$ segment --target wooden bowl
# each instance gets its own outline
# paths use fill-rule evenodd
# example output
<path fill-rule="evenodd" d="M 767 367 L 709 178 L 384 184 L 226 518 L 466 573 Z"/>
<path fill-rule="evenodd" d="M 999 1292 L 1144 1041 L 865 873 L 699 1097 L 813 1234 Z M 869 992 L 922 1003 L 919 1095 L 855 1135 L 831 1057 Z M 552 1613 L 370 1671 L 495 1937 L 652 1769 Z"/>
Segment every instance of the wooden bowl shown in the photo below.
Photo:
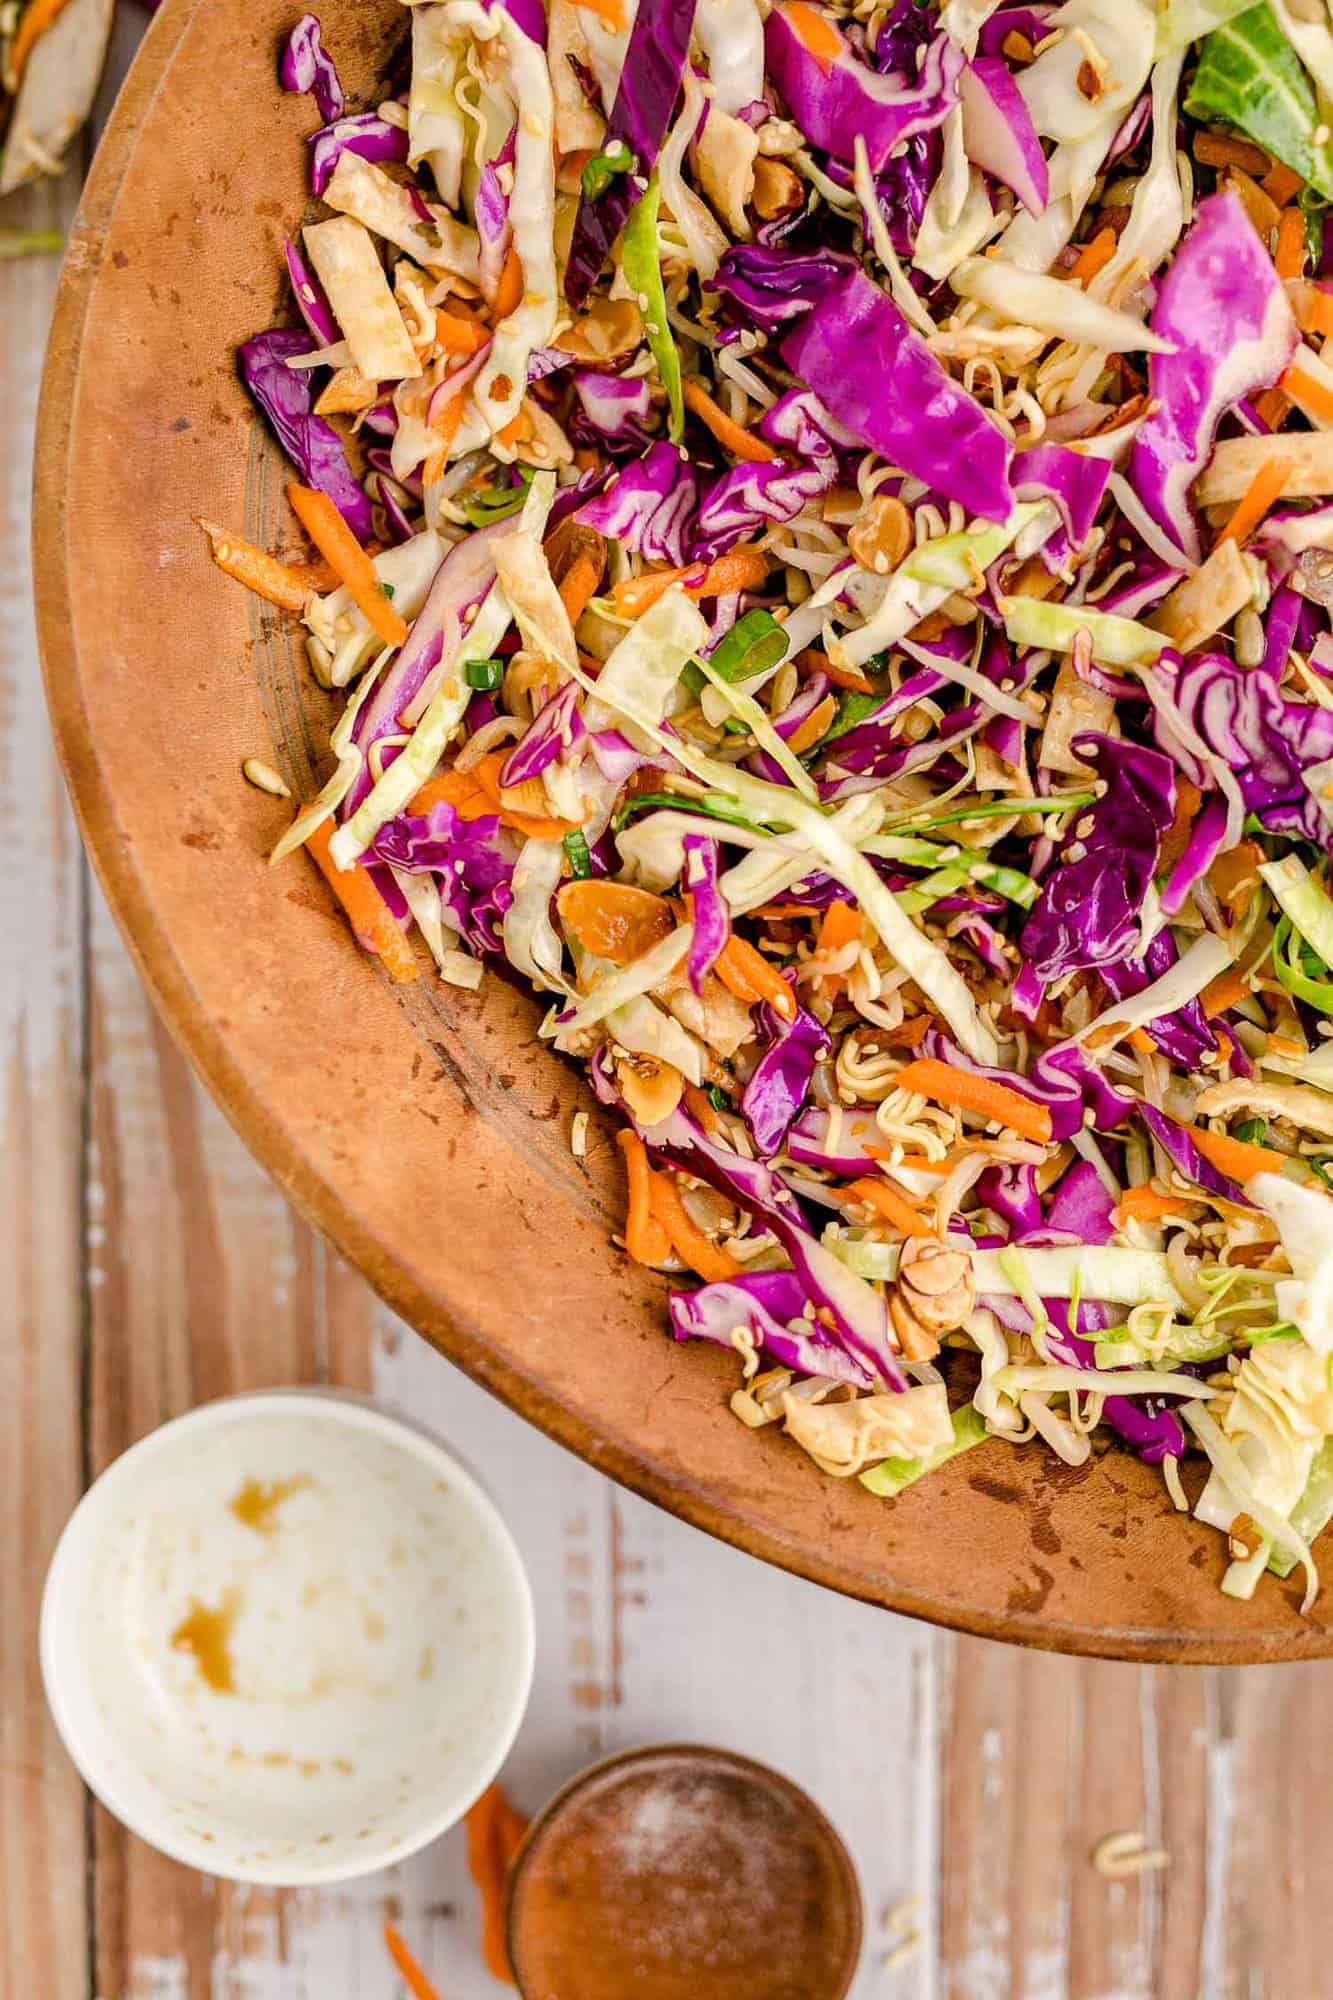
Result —
<path fill-rule="evenodd" d="M 35 508 L 38 613 L 51 709 L 83 835 L 157 1005 L 233 1123 L 295 1203 L 426 1337 L 520 1413 L 616 1479 L 738 1546 L 835 1589 L 941 1624 L 1045 1647 L 1147 1660 L 1241 1662 L 1333 1653 L 1324 1601 L 1303 1621 L 1299 1580 L 1266 1579 L 1248 1605 L 1221 1598 L 1222 1538 L 1172 1512 L 1157 1474 L 1118 1452 L 1075 1472 L 1044 1451 L 983 1446 L 888 1505 L 824 1476 L 779 1436 L 746 1432 L 726 1408 L 737 1370 L 730 1356 L 672 1344 L 665 1331 L 665 1284 L 611 1248 L 624 1209 L 618 1156 L 596 1116 L 586 1163 L 570 1156 L 570 1118 L 592 1103 L 575 1071 L 537 1042 L 538 1002 L 492 972 L 476 997 L 428 979 L 396 989 L 354 945 L 321 880 L 300 856 L 271 873 L 264 859 L 290 810 L 242 781 L 245 755 L 275 762 L 299 796 L 314 790 L 327 731 L 292 624 L 216 572 L 193 517 L 208 515 L 267 545 L 297 546 L 282 496 L 283 464 L 235 376 L 236 344 L 288 312 L 281 244 L 306 211 L 305 146 L 312 108 L 276 88 L 276 49 L 299 10 L 276 1 L 169 0 L 150 30 L 97 157 L 66 257 L 41 411 Z M 326 0 L 322 23 L 355 101 L 366 101 L 406 22 L 391 0 Z"/>

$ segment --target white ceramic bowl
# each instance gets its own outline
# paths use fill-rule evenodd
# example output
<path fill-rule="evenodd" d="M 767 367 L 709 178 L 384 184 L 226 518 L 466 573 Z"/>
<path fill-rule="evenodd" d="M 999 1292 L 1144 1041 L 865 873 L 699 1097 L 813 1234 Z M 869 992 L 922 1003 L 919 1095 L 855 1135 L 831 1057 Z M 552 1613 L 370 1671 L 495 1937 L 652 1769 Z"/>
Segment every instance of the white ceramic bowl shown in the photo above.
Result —
<path fill-rule="evenodd" d="M 132 1831 L 178 1860 L 232 1879 L 289 1885 L 339 1881 L 407 1856 L 456 1822 L 495 1775 L 515 1736 L 531 1686 L 534 1646 L 531 1592 L 512 1536 L 487 1494 L 435 1439 L 355 1398 L 324 1392 L 283 1391 L 217 1401 L 164 1426 L 123 1454 L 84 1496 L 54 1554 L 42 1606 L 41 1657 L 48 1698 L 63 1741 L 88 1785 Z"/>

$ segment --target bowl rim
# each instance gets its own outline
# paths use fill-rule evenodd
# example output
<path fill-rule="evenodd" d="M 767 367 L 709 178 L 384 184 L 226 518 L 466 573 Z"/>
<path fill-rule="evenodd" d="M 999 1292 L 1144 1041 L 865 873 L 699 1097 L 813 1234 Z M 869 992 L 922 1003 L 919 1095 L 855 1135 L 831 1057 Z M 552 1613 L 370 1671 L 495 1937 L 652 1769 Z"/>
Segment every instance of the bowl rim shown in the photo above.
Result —
<path fill-rule="evenodd" d="M 366 1228 L 335 1186 L 290 1138 L 251 1082 L 194 987 L 188 967 L 153 914 L 148 870 L 122 838 L 82 686 L 74 613 L 78 583 L 72 565 L 70 464 L 84 331 L 116 207 L 148 112 L 205 0 L 166 0 L 148 28 L 97 150 L 70 235 L 57 295 L 37 417 L 34 480 L 33 554 L 37 632 L 52 728 L 79 830 L 119 928 L 158 1013 L 231 1124 L 304 1219 L 321 1232 L 397 1314 L 517 1414 L 626 1488 L 734 1547 L 839 1593 L 955 1631 L 1066 1654 L 1152 1664 L 1272 1664 L 1333 1656 L 1333 1622 L 1286 1629 L 1087 1624 L 1034 1612 L 989 1607 L 843 1561 L 835 1544 L 784 1536 L 775 1520 L 737 1510 L 696 1479 L 672 1479 L 646 1449 L 610 1437 L 519 1365 L 454 1298 L 431 1291 Z"/>
<path fill-rule="evenodd" d="M 39 1612 L 38 1653 L 47 1703 L 59 1737 L 84 1782 L 110 1812 L 137 1836 L 175 1861 L 218 1877 L 250 1885 L 290 1887 L 326 1886 L 360 1878 L 407 1859 L 454 1827 L 499 1773 L 513 1745 L 529 1705 L 535 1669 L 535 1611 L 529 1574 L 512 1530 L 482 1481 L 442 1438 L 411 1418 L 388 1410 L 360 1392 L 318 1385 L 235 1393 L 197 1406 L 147 1432 L 112 1460 L 85 1491 L 63 1527 L 47 1570 Z M 495 1577 L 501 1581 L 518 1621 L 515 1696 L 497 1722 L 492 1745 L 474 1779 L 428 1798 L 412 1829 L 381 1845 L 368 1841 L 363 1855 L 322 1865 L 230 1861 L 217 1845 L 167 1826 L 129 1805 L 105 1770 L 76 1719 L 67 1696 L 83 1671 L 68 1642 L 70 1571 L 84 1537 L 97 1534 L 97 1518 L 121 1504 L 121 1491 L 139 1469 L 180 1447 L 184 1438 L 272 1415 L 302 1414 L 320 1422 L 372 1434 L 431 1470 L 465 1499 L 475 1526 L 488 1537 Z"/>

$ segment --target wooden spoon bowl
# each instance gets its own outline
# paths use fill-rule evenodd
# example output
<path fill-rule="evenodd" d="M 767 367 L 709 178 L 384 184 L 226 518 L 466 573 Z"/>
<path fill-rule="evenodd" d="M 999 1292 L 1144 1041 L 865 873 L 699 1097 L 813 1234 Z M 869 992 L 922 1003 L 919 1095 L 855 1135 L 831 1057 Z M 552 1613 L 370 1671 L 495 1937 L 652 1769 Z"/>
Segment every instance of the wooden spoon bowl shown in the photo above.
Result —
<path fill-rule="evenodd" d="M 1300 1618 L 1301 1579 L 1265 1580 L 1247 1605 L 1219 1596 L 1223 1539 L 1173 1512 L 1157 1473 L 1114 1451 L 1072 1471 L 1039 1448 L 980 1447 L 889 1504 L 819 1474 L 792 1444 L 742 1429 L 726 1407 L 737 1369 L 728 1355 L 673 1345 L 665 1332 L 665 1284 L 612 1248 L 624 1211 L 619 1155 L 577 1072 L 536 1040 L 540 1003 L 493 972 L 475 997 L 429 979 L 395 988 L 354 944 L 321 879 L 301 856 L 270 872 L 265 859 L 290 810 L 242 781 L 245 756 L 276 764 L 297 796 L 310 796 L 324 773 L 329 711 L 307 672 L 296 626 L 217 573 L 193 517 L 204 514 L 286 554 L 300 546 L 281 493 L 285 467 L 235 375 L 237 343 L 288 314 L 282 245 L 307 210 L 304 139 L 315 121 L 308 101 L 278 91 L 275 53 L 297 10 L 274 1 L 166 0 L 127 82 L 89 182 L 66 260 L 41 411 L 35 507 L 38 612 L 50 707 L 85 840 L 157 1005 L 233 1123 L 297 1205 L 426 1337 L 513 1408 L 624 1484 L 752 1553 L 852 1595 L 954 1627 L 1052 1648 L 1138 1659 L 1231 1662 L 1322 1656 L 1333 1650 L 1323 1602 Z M 354 101 L 368 103 L 406 21 L 390 0 L 327 0 L 321 19 Z M 578 1108 L 593 1112 L 588 1158 L 571 1156 L 570 1122 Z"/>

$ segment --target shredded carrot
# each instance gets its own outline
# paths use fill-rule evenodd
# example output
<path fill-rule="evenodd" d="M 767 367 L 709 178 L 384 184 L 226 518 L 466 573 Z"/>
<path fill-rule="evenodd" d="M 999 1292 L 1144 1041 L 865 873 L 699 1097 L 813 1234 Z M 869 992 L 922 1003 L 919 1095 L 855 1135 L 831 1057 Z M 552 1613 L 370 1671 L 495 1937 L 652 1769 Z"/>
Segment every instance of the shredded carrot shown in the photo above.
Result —
<path fill-rule="evenodd" d="M 33 48 L 64 10 L 69 0 L 31 0 L 31 4 L 20 14 L 17 27 L 9 49 L 5 81 L 12 94 L 17 94 L 18 84 Z"/>
<path fill-rule="evenodd" d="M 335 568 L 354 601 L 387 646 L 401 646 L 407 638 L 407 625 L 385 594 L 372 563 L 328 495 L 292 482 L 287 485 L 287 496 L 299 520 L 323 556 Z"/>
<path fill-rule="evenodd" d="M 1297 364 L 1290 367 L 1280 379 L 1278 387 L 1307 414 L 1311 413 L 1322 422 L 1333 424 L 1333 392 L 1316 380 Z"/>
<path fill-rule="evenodd" d="M 1257 175 L 1267 174 L 1273 164 L 1269 155 L 1254 143 L 1223 132 L 1204 130 L 1195 133 L 1193 145 L 1194 158 L 1202 164 L 1217 167 L 1235 166 Z"/>
<path fill-rule="evenodd" d="M 1118 239 L 1116 231 L 1109 227 L 1104 227 L 1083 247 L 1070 272 L 1070 277 L 1081 284 L 1087 284 L 1110 262 L 1116 251 Z"/>
<path fill-rule="evenodd" d="M 1220 1171 L 1242 1184 L 1257 1174 L 1267 1172 L 1281 1173 L 1285 1164 L 1285 1156 L 1275 1150 L 1214 1132 L 1204 1126 L 1184 1125 L 1186 1130 L 1204 1159 Z"/>
<path fill-rule="evenodd" d="M 1051 1115 L 1046 1106 L 1034 1102 L 1018 1092 L 985 1077 L 935 1058 L 916 1058 L 896 1074 L 895 1086 L 998 1123 L 1023 1136 L 1040 1143 L 1051 1139 Z"/>
<path fill-rule="evenodd" d="M 505 1921 L 505 1884 L 509 1866 L 526 1830 L 526 1823 L 510 1804 L 499 1783 L 490 1785 L 466 1815 L 469 1869 L 482 1897 L 482 1955 L 488 1970 L 494 1978 L 512 1987 L 515 1983 L 508 1955 Z"/>
<path fill-rule="evenodd" d="M 1149 1221 L 1170 1216 L 1186 1215 L 1198 1203 L 1195 1199 L 1162 1193 L 1147 1184 L 1128 1189 L 1113 1213 L 1117 1227 L 1123 1227 L 1127 1220 Z"/>
<path fill-rule="evenodd" d="M 577 555 L 558 585 L 559 596 L 572 626 L 576 625 L 601 582 L 603 567 L 589 551 L 582 551 Z"/>
<path fill-rule="evenodd" d="M 1192 825 L 1202 805 L 1201 789 L 1188 779 L 1178 776 L 1176 783 L 1176 797 L 1172 821 L 1162 839 L 1158 860 L 1158 873 L 1168 874 L 1182 856 L 1188 844 Z"/>
<path fill-rule="evenodd" d="M 442 350 L 461 359 L 469 358 L 482 347 L 490 336 L 485 328 L 477 322 L 437 309 L 436 316 L 436 339 Z"/>
<path fill-rule="evenodd" d="M 1264 391 L 1253 399 L 1253 408 L 1264 423 L 1273 431 L 1279 430 L 1291 408 L 1288 398 L 1276 387 Z"/>
<path fill-rule="evenodd" d="M 515 446 L 527 433 L 528 418 L 526 410 L 520 407 L 519 411 L 496 434 L 499 442 L 509 447 Z"/>
<path fill-rule="evenodd" d="M 1231 516 L 1217 538 L 1217 545 L 1230 540 L 1243 547 L 1282 494 L 1294 462 L 1278 453 L 1263 462 Z"/>
<path fill-rule="evenodd" d="M 437 456 L 442 456 L 445 462 L 462 423 L 464 412 L 464 398 L 461 392 L 453 395 L 438 413 L 430 427 L 432 435 L 439 441 L 430 460 L 431 465 Z M 443 465 L 435 475 L 436 479 L 442 475 Z"/>
<path fill-rule="evenodd" d="M 1303 274 L 1307 249 L 1305 216 L 1298 206 L 1284 208 L 1279 220 L 1274 262 L 1278 275 L 1283 279 L 1299 279 Z"/>
<path fill-rule="evenodd" d="M 862 1202 L 875 1210 L 877 1214 L 905 1236 L 930 1236 L 933 1232 L 917 1213 L 906 1198 L 881 1178 L 870 1177 L 854 1180 L 845 1191 L 849 1198 Z"/>
<path fill-rule="evenodd" d="M 706 1091 L 687 1081 L 682 1085 L 682 1095 L 687 1108 L 697 1121 L 710 1136 L 718 1130 L 718 1113 Z"/>
<path fill-rule="evenodd" d="M 496 323 L 509 317 L 519 308 L 524 292 L 524 276 L 521 260 L 515 245 L 510 244 L 497 286 L 493 310 Z"/>
<path fill-rule="evenodd" d="M 392 1923 L 386 1920 L 383 1926 L 384 1941 L 409 1991 L 416 2000 L 440 2000 L 438 1993 Z"/>
<path fill-rule="evenodd" d="M 715 962 L 714 969 L 722 982 L 734 996 L 749 1004 L 765 1000 L 783 1019 L 792 1020 L 796 1017 L 796 1002 L 789 987 L 772 964 L 744 939 L 733 932 Z"/>
<path fill-rule="evenodd" d="M 824 12 L 808 4 L 806 0 L 788 0 L 784 10 L 788 22 L 805 48 L 827 74 L 845 51 L 843 39 Z"/>
<path fill-rule="evenodd" d="M 1285 165 L 1279 162 L 1274 164 L 1261 181 L 1262 189 L 1279 208 L 1285 208 L 1294 201 L 1304 184 L 1300 176 Z"/>
<path fill-rule="evenodd" d="M 823 918 L 816 943 L 816 957 L 826 960 L 840 953 L 847 945 L 860 938 L 862 931 L 861 913 L 855 905 L 836 899 L 829 906 Z M 832 971 L 821 975 L 821 990 L 831 998 L 840 992 L 846 980 L 846 973 Z"/>
<path fill-rule="evenodd" d="M 367 951 L 379 957 L 393 980 L 404 984 L 419 978 L 421 968 L 405 936 L 366 869 L 358 863 L 343 871 L 334 864 L 329 851 L 334 828 L 333 821 L 325 820 L 307 837 L 305 845 L 346 913 L 357 939 Z"/>
<path fill-rule="evenodd" d="M 447 448 L 432 451 L 423 463 L 422 470 L 423 487 L 428 488 L 436 484 L 442 479 L 447 468 L 448 460 Z"/>
<path fill-rule="evenodd" d="M 671 1242 L 655 1211 L 653 1182 L 654 1176 L 643 1142 L 631 1130 L 623 1129 L 617 1133 L 617 1141 L 625 1158 L 629 1195 L 625 1234 L 626 1249 L 633 1260 L 650 1267 L 659 1267 L 671 1253 Z"/>
<path fill-rule="evenodd" d="M 1130 1030 L 1128 1038 L 1131 1046 L 1141 1055 L 1149 1055 L 1153 1054 L 1155 1046 L 1150 1037 L 1144 1029 L 1136 1027 Z"/>
<path fill-rule="evenodd" d="M 476 819 L 492 813 L 495 808 L 488 793 L 476 780 L 472 772 L 449 769 L 426 782 L 410 800 L 407 809 L 410 814 L 424 816 L 438 803 L 447 803 L 464 819 Z"/>
<path fill-rule="evenodd" d="M 824 663 L 823 670 L 834 685 L 856 692 L 865 693 L 873 692 L 871 683 L 858 669 L 839 665 L 829 661 Z"/>
<path fill-rule="evenodd" d="M 610 595 L 616 613 L 632 620 L 640 616 L 675 584 L 681 584 L 689 597 L 704 598 L 726 595 L 757 586 L 768 574 L 771 560 L 762 550 L 747 546 L 733 551 L 706 566 L 697 563 L 681 568 L 664 568 L 621 580 L 613 586 Z"/>
<path fill-rule="evenodd" d="M 213 561 L 225 574 L 238 581 L 267 601 L 287 610 L 300 612 L 306 603 L 312 587 L 297 572 L 247 541 L 200 517 L 196 523 L 211 540 Z"/>
<path fill-rule="evenodd" d="M 777 451 L 763 440 L 753 436 L 725 413 L 697 380 L 686 379 L 681 387 L 685 404 L 699 418 L 718 441 L 736 458 L 752 462 L 771 462 L 778 457 Z"/>
<path fill-rule="evenodd" d="M 1221 974 L 1207 985 L 1200 995 L 1200 1003 L 1206 1016 L 1210 1018 L 1222 1014 L 1249 996 L 1249 983 L 1239 971 L 1231 969 Z"/>
<path fill-rule="evenodd" d="M 692 1221 L 685 1207 L 674 1175 L 667 1170 L 651 1176 L 650 1193 L 653 1215 L 669 1239 L 671 1247 L 680 1258 L 707 1282 L 718 1282 L 738 1275 L 740 1267 L 726 1251 L 713 1243 Z"/>

